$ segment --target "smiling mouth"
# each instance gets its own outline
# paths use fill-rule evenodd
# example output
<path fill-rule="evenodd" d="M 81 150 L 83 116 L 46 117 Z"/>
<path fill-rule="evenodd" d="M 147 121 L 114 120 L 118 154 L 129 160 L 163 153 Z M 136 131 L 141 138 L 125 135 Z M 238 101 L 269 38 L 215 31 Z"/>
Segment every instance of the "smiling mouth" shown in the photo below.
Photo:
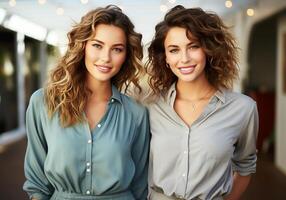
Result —
<path fill-rule="evenodd" d="M 188 74 L 192 73 L 195 69 L 196 65 L 189 65 L 191 66 L 178 67 L 179 71 L 183 74 Z"/>
<path fill-rule="evenodd" d="M 103 73 L 107 73 L 111 71 L 112 69 L 112 67 L 101 65 L 95 65 L 98 71 L 99 71 Z"/>

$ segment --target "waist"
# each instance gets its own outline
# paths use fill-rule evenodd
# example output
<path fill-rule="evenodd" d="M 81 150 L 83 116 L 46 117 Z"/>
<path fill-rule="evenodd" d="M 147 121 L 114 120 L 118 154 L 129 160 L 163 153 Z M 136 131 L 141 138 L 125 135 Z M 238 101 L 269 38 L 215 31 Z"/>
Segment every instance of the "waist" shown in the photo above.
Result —
<path fill-rule="evenodd" d="M 152 187 L 151 189 L 150 198 L 148 199 L 153 200 L 186 200 L 182 197 L 178 197 L 174 195 L 170 196 L 168 196 L 165 194 L 164 193 L 162 189 L 158 187 Z"/>
<path fill-rule="evenodd" d="M 91 200 L 130 200 L 134 200 L 134 198 L 131 192 L 130 191 L 126 191 L 118 193 L 111 194 L 105 195 L 92 195 L 77 193 L 65 192 L 59 191 L 55 191 L 52 196 L 51 199 L 52 200 Z"/>
<path fill-rule="evenodd" d="M 150 193 L 149 200 L 186 200 L 190 198 L 185 198 L 181 196 L 174 195 L 174 194 L 171 196 L 167 196 L 161 188 L 156 187 L 152 187 Z M 216 198 L 212 198 L 212 200 L 223 200 L 223 197 L 214 197 Z M 198 197 L 194 197 L 189 200 L 202 200 L 202 199 Z M 205 199 L 204 197 L 203 199 Z"/>

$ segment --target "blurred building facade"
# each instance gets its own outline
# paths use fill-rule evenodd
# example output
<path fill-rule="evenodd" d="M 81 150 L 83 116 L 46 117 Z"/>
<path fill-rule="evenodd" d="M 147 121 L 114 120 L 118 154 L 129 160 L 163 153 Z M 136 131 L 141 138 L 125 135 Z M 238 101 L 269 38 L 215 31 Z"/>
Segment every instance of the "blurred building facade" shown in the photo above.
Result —
<path fill-rule="evenodd" d="M 59 51 L 57 47 L 49 44 L 44 40 L 36 39 L 6 27 L 3 22 L 0 28 L 0 145 L 10 143 L 21 138 L 25 135 L 25 111 L 28 105 L 30 96 L 34 91 L 41 87 L 45 80 L 46 80 L 47 70 L 57 63 L 57 60 L 59 56 Z"/>
<path fill-rule="evenodd" d="M 237 84 L 236 88 L 254 98 L 257 102 L 260 120 L 260 124 L 257 147 L 259 151 L 268 150 L 273 147 L 275 165 L 286 175 L 286 84 L 286 1 L 278 1 L 258 0 L 253 6 L 254 15 L 250 18 L 244 10 L 228 16 L 225 19 L 228 25 L 235 25 L 233 30 L 237 38 L 240 49 L 239 63 L 240 71 L 240 80 Z"/>

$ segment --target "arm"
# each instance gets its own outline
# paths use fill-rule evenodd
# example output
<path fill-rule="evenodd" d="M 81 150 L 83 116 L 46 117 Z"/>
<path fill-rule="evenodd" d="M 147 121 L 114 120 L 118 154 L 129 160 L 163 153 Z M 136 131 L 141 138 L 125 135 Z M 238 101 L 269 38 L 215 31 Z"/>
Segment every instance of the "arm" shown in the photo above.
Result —
<path fill-rule="evenodd" d="M 233 185 L 231 193 L 224 198 L 226 200 L 239 200 L 242 194 L 243 194 L 247 187 L 250 181 L 251 177 L 251 175 L 246 176 L 242 176 L 235 172 L 234 175 Z"/>
<path fill-rule="evenodd" d="M 246 189 L 249 183 L 251 178 L 251 174 L 256 172 L 256 162 L 257 158 L 256 153 L 256 140 L 258 132 L 258 115 L 257 108 L 255 103 L 253 103 L 248 116 L 245 119 L 244 128 L 243 126 L 242 131 L 236 145 L 232 161 L 233 167 L 234 168 L 233 185 L 232 190 L 230 194 L 226 196 L 225 200 L 238 200 Z"/>
<path fill-rule="evenodd" d="M 30 199 L 45 200 L 49 199 L 53 192 L 53 188 L 45 175 L 44 168 L 44 163 L 46 158 L 47 152 L 47 144 L 45 138 L 41 121 L 41 112 L 43 112 L 42 103 L 42 96 L 40 96 L 39 92 L 32 95 L 29 106 L 28 105 L 26 116 L 26 128 L 28 141 L 26 153 L 25 158 L 24 169 L 26 180 L 24 184 L 23 188 L 28 194 Z"/>
<path fill-rule="evenodd" d="M 137 135 L 133 144 L 132 155 L 135 165 L 135 174 L 133 180 L 131 184 L 131 190 L 136 200 L 142 200 L 147 198 L 147 184 L 148 166 L 149 144 L 150 135 L 149 126 L 149 121 L 147 109 L 144 110 L 144 114 L 139 121 L 139 125 L 137 129 L 138 131 Z"/>

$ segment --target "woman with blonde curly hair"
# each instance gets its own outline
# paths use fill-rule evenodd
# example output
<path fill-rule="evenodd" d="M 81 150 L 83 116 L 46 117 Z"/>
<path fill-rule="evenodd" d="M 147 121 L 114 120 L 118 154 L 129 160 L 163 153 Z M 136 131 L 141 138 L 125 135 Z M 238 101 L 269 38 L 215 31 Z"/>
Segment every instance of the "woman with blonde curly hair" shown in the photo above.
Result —
<path fill-rule="evenodd" d="M 212 200 L 227 199 L 235 200 L 239 198 L 246 188 L 249 182 L 251 174 L 255 172 L 256 166 L 256 138 L 258 126 L 258 120 L 256 104 L 253 100 L 241 94 L 231 91 L 232 85 L 238 74 L 237 63 L 237 47 L 234 39 L 220 18 L 214 13 L 206 12 L 199 8 L 192 8 L 188 9 L 177 5 L 166 14 L 163 21 L 157 24 L 155 31 L 155 36 L 148 49 L 149 53 L 149 59 L 147 65 L 150 76 L 149 83 L 157 100 L 149 105 L 150 124 L 152 137 L 150 147 L 149 178 L 149 199 L 154 200 L 181 199 L 189 200 L 193 199 Z"/>
<path fill-rule="evenodd" d="M 123 200 L 146 199 L 147 193 L 147 168 L 149 140 L 149 121 L 146 109 L 131 98 L 120 92 L 122 89 L 126 92 L 131 83 L 141 91 L 138 81 L 142 68 L 141 61 L 142 57 L 141 34 L 135 33 L 133 25 L 129 18 L 116 6 L 94 9 L 81 18 L 80 23 L 76 24 L 68 34 L 69 42 L 67 51 L 49 77 L 49 81 L 45 87 L 35 92 L 32 96 L 27 110 L 26 123 L 28 142 L 25 160 L 25 171 L 26 181 L 23 187 L 31 199 L 56 199 L 60 200 L 67 199 L 106 199 Z"/>

